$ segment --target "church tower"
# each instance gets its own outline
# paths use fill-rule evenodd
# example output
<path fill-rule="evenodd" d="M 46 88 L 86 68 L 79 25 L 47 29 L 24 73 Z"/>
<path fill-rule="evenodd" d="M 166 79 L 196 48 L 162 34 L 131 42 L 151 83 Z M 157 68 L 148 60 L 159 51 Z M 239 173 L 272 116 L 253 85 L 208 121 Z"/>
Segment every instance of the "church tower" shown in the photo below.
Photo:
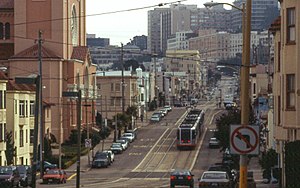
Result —
<path fill-rule="evenodd" d="M 85 20 L 86 0 L 19 0 L 14 2 L 15 16 L 14 14 L 15 32 L 15 53 L 18 53 L 31 46 L 33 41 L 37 38 L 39 29 L 43 32 L 44 45 L 45 47 L 50 49 L 59 56 L 65 59 L 70 59 L 72 52 L 72 48 L 75 46 L 86 46 L 86 22 Z"/>
<path fill-rule="evenodd" d="M 86 45 L 86 0 L 9 0 L 14 2 L 14 55 L 9 58 L 9 74 L 11 77 L 20 76 L 26 76 L 39 73 L 38 52 L 37 40 L 39 31 L 42 31 L 42 67 L 43 103 L 51 104 L 51 114 L 44 112 L 45 116 L 43 117 L 45 134 L 53 134 L 57 141 L 63 142 L 67 139 L 71 130 L 76 128 L 76 107 L 74 110 L 74 100 L 72 105 L 69 100 L 62 97 L 62 92 L 67 91 L 76 91 L 81 90 L 86 103 L 92 103 L 95 96 L 95 78 L 96 66 L 92 64 L 89 51 Z M 82 113 L 83 115 L 82 120 L 88 125 L 94 120 L 91 107 L 83 109 Z M 85 113 L 85 110 L 90 113 Z"/>

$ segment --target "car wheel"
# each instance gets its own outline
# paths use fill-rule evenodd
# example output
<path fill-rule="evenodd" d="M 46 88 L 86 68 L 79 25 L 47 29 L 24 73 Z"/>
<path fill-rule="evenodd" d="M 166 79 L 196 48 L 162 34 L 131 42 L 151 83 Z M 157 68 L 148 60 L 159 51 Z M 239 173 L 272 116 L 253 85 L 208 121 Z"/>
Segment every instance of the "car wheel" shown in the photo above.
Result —
<path fill-rule="evenodd" d="M 66 183 L 66 179 L 64 179 L 64 183 Z"/>

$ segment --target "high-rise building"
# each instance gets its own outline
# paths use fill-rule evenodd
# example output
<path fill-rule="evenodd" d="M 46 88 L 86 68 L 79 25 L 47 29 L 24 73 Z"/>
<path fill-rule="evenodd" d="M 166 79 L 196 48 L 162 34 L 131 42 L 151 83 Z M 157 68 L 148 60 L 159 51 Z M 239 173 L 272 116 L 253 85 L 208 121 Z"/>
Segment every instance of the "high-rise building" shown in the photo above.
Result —
<path fill-rule="evenodd" d="M 254 31 L 261 31 L 267 29 L 271 24 L 273 20 L 277 18 L 279 14 L 278 1 L 279 0 L 252 0 L 252 9 L 251 26 L 251 30 Z M 233 8 L 231 12 L 232 28 L 234 31 L 241 32 L 242 28 L 241 29 L 242 23 L 242 16 L 241 11 L 234 9 Z M 247 2 L 245 1 L 247 0 L 236 0 L 232 3 L 236 6 L 242 8 L 242 4 Z"/>
<path fill-rule="evenodd" d="M 141 36 L 134 36 L 133 39 L 127 44 L 138 46 L 142 51 L 147 49 L 147 36 L 143 35 Z"/>
<path fill-rule="evenodd" d="M 162 8 L 156 8 L 156 9 L 148 11 L 148 40 L 147 45 L 148 43 L 147 49 L 149 53 L 151 53 L 162 54 L 165 50 L 167 46 L 167 38 L 171 33 L 170 17 L 171 17 L 170 9 L 166 8 L 160 9 Z"/>

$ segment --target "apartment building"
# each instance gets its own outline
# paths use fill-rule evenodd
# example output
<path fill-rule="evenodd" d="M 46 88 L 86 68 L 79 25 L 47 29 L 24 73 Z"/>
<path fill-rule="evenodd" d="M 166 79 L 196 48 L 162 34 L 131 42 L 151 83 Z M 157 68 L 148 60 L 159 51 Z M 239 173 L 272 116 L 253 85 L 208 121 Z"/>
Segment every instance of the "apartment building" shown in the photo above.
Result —
<path fill-rule="evenodd" d="M 6 143 L 7 125 L 7 118 L 6 101 L 7 85 L 8 79 L 4 74 L 3 72 L 0 72 L 0 117 L 1 115 L 0 122 L 0 166 L 5 165 L 6 165 L 6 159 L 5 155 L 6 147 Z"/>
<path fill-rule="evenodd" d="M 286 157 L 286 152 L 297 152 L 295 151 L 288 150 L 288 145 L 300 140 L 300 136 L 299 132 L 300 126 L 300 119 L 299 115 L 300 103 L 299 93 L 300 57 L 299 51 L 300 39 L 296 36 L 300 36 L 300 30 L 298 29 L 300 24 L 299 14 L 300 6 L 300 1 L 290 0 L 284 0 L 280 2 L 281 7 L 280 16 L 272 25 L 270 30 L 272 31 L 275 41 L 274 82 L 273 87 L 274 109 L 274 138 L 276 142 L 276 149 L 280 156 L 279 164 L 282 169 L 282 187 L 296 186 L 294 185 L 288 185 L 296 178 L 295 173 L 291 171 L 291 166 L 285 166 L 286 163 L 292 163 Z"/>
<path fill-rule="evenodd" d="M 187 79 L 189 84 L 187 90 L 192 92 L 193 91 L 198 92 L 199 90 L 201 81 L 200 80 L 201 76 L 201 72 L 200 55 L 198 50 L 167 50 L 166 53 L 165 64 L 167 73 L 168 72 L 186 72 L 188 77 Z"/>
<path fill-rule="evenodd" d="M 118 113 L 122 113 L 122 107 L 124 104 L 124 110 L 128 109 L 126 108 L 134 105 L 138 106 L 138 87 L 137 83 L 138 78 L 136 74 L 132 74 L 131 71 L 124 71 L 124 100 L 122 100 L 122 75 L 121 71 L 98 71 L 96 75 L 97 85 L 97 91 L 100 95 L 97 100 L 96 104 L 96 108 L 105 118 L 112 119 L 112 117 Z"/>
<path fill-rule="evenodd" d="M 14 144 L 15 150 L 16 155 L 14 160 L 14 164 L 25 165 L 30 165 L 32 156 L 33 148 L 33 135 L 34 130 L 35 98 L 35 88 L 33 85 L 29 85 L 17 84 L 13 81 L 9 81 L 7 85 L 7 94 L 6 92 L 7 97 L 6 101 L 7 109 L 7 131 L 12 132 L 12 136 Z"/>
<path fill-rule="evenodd" d="M 216 62 L 220 60 L 229 58 L 230 42 L 230 34 L 226 32 L 218 32 L 215 30 L 200 30 L 198 36 L 199 37 L 191 38 L 189 40 L 189 50 L 197 50 L 203 54 L 205 56 L 206 60 Z"/>
<path fill-rule="evenodd" d="M 189 45 L 188 40 L 190 38 L 195 37 L 198 35 L 192 31 L 186 31 L 184 32 L 176 32 L 176 34 L 171 37 L 173 38 L 168 39 L 167 42 L 168 43 L 167 46 L 168 46 L 167 49 L 170 50 L 182 50 L 189 49 Z"/>

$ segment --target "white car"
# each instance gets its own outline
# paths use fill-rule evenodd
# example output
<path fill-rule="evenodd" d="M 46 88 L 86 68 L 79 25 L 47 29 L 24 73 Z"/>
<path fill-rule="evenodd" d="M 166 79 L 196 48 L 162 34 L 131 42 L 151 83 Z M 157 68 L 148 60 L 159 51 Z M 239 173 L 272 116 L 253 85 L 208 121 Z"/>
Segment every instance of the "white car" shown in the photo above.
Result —
<path fill-rule="evenodd" d="M 129 138 L 127 139 L 131 142 L 133 142 L 134 138 L 134 137 L 133 133 L 125 133 L 121 136 L 127 138 Z"/>
<path fill-rule="evenodd" d="M 151 122 L 159 122 L 161 120 L 162 116 L 162 114 L 160 113 L 155 112 L 154 115 L 153 113 L 150 119 Z"/>
<path fill-rule="evenodd" d="M 128 143 L 124 140 L 116 140 L 116 143 L 121 143 L 123 150 L 126 150 L 128 147 Z"/>
<path fill-rule="evenodd" d="M 167 105 L 168 106 L 164 106 L 164 110 L 165 108 L 168 112 L 172 111 L 172 107 Z"/>
<path fill-rule="evenodd" d="M 209 148 L 219 148 L 220 146 L 220 142 L 217 138 L 213 137 L 211 139 L 210 137 L 209 144 Z"/>

